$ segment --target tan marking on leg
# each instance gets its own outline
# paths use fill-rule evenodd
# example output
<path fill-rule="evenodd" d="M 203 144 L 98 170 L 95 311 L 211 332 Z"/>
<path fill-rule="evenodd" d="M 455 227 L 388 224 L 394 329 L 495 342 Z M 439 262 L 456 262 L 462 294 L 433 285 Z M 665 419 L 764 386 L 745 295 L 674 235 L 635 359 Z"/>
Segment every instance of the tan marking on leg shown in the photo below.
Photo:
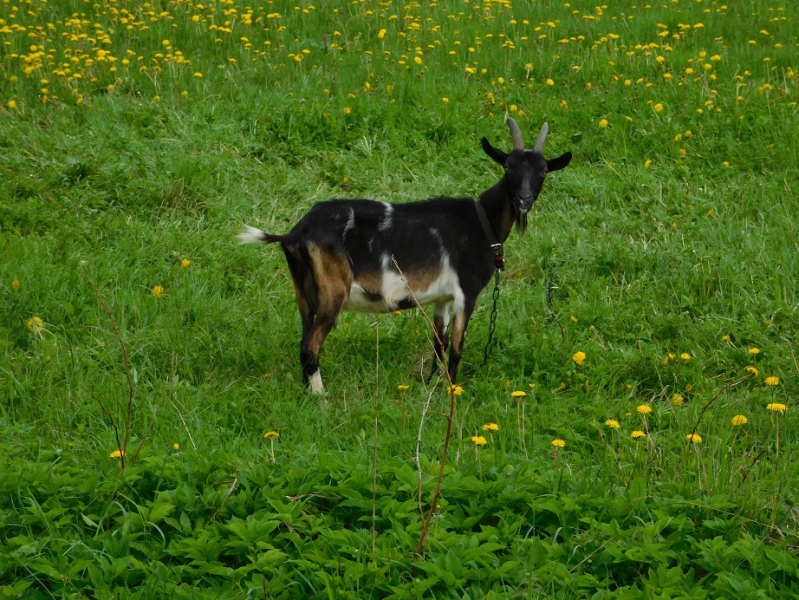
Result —
<path fill-rule="evenodd" d="M 450 334 L 450 341 L 452 349 L 460 354 L 462 351 L 463 341 L 466 324 L 467 324 L 465 312 L 462 310 L 458 310 L 455 314 L 454 318 L 451 324 Z"/>
<path fill-rule="evenodd" d="M 352 274 L 348 262 L 344 256 L 332 253 L 309 242 L 308 250 L 318 291 L 318 304 L 317 315 L 307 342 L 308 349 L 317 365 L 320 350 L 325 339 L 336 322 L 338 316 L 347 300 L 352 279 Z M 314 386 L 313 376 L 318 374 L 318 370 L 313 374 L 309 375 L 310 379 L 309 383 Z M 320 376 L 318 382 L 321 387 Z"/>

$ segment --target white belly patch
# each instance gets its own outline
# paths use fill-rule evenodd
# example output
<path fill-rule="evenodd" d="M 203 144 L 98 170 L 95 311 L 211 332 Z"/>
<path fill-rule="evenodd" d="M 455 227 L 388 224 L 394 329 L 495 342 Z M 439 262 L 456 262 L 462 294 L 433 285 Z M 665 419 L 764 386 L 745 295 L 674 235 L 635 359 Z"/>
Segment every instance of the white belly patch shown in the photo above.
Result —
<path fill-rule="evenodd" d="M 390 312 L 396 310 L 401 303 L 412 303 L 414 295 L 420 305 L 447 303 L 455 301 L 456 306 L 463 306 L 463 294 L 460 287 L 457 274 L 449 264 L 448 256 L 444 255 L 439 275 L 424 289 L 413 289 L 412 297 L 406 282 L 392 266 L 388 255 L 384 254 L 381 258 L 382 268 L 382 280 L 379 294 L 381 298 L 376 298 L 375 294 L 369 294 L 362 286 L 355 282 L 351 285 L 349 298 L 344 308 L 349 310 L 372 313 Z"/>

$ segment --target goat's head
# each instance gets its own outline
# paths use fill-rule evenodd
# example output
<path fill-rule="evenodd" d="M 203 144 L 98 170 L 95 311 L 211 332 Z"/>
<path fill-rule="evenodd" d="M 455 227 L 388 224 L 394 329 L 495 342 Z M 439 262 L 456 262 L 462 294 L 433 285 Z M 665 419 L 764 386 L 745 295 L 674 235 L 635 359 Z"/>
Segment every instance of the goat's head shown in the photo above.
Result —
<path fill-rule="evenodd" d="M 507 121 L 513 140 L 513 151 L 509 154 L 494 148 L 486 138 L 482 138 L 482 146 L 487 155 L 504 167 L 505 174 L 499 183 L 516 214 L 517 228 L 524 232 L 526 225 L 526 216 L 541 192 L 547 173 L 562 169 L 568 165 L 572 157 L 569 151 L 555 159 L 548 160 L 543 157 L 543 149 L 549 126 L 544 123 L 532 150 L 525 150 L 520 129 L 515 120 L 509 117 Z"/>

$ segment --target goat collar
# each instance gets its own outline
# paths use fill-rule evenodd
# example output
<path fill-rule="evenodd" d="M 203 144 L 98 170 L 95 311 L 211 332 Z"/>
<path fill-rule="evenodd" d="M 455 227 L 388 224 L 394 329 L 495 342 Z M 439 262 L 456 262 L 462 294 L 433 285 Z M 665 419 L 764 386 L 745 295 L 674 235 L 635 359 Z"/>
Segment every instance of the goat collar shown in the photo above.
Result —
<path fill-rule="evenodd" d="M 478 200 L 475 203 L 475 208 L 484 232 L 489 242 L 493 255 L 495 268 L 498 272 L 504 270 L 504 250 L 502 244 L 498 239 L 491 225 L 487 215 L 483 207 Z"/>

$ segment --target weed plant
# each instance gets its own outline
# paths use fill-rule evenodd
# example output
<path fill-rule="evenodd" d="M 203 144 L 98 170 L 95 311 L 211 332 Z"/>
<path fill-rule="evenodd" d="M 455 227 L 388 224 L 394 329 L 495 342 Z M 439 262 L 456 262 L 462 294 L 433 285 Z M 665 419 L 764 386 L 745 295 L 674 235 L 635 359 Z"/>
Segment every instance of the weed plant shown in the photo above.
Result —
<path fill-rule="evenodd" d="M 796 434 L 799 170 L 799 9 L 789 1 L 680 0 L 600 5 L 579 0 L 471 0 L 311 2 L 9 0 L 0 8 L 0 597 L 95 598 L 423 598 L 796 598 L 799 594 Z M 529 139 L 548 120 L 548 154 L 575 153 L 569 169 L 551 175 L 524 237 L 514 233 L 507 244 L 495 348 L 483 366 L 491 295 L 481 297 L 466 339 L 452 445 L 423 557 L 413 558 L 437 477 L 449 398 L 441 381 L 424 383 L 433 356 L 430 330 L 417 310 L 377 316 L 345 313 L 321 353 L 327 405 L 304 391 L 298 361 L 300 323 L 280 249 L 236 246 L 235 235 L 246 222 L 282 234 L 317 201 L 338 197 L 405 202 L 437 195 L 475 196 L 498 180 L 497 168 L 480 151 L 479 138 L 510 148 L 505 116 L 517 119 Z M 156 418 L 135 464 L 122 467 L 109 415 L 125 430 L 128 388 L 121 347 L 90 279 L 112 312 L 128 351 L 133 397 L 129 459 Z M 378 436 L 373 440 L 377 368 Z M 421 413 L 431 398 L 419 445 L 417 453 Z M 377 490 L 371 460 L 377 442 Z"/>

